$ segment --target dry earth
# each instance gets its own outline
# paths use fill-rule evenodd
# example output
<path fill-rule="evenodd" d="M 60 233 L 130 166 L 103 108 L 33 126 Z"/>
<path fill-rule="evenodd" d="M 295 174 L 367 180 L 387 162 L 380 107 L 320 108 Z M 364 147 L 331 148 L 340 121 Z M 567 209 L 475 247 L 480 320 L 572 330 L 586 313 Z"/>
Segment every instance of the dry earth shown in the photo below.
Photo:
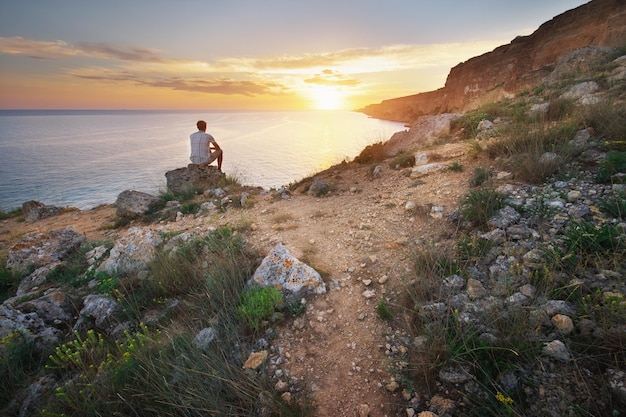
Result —
<path fill-rule="evenodd" d="M 453 238 L 456 232 L 445 217 L 457 207 L 460 200 L 468 191 L 469 181 L 475 167 L 486 166 L 486 161 L 469 157 L 466 144 L 447 144 L 427 151 L 432 159 L 446 165 L 457 162 L 464 167 L 462 173 L 446 170 L 417 179 L 409 177 L 410 169 L 394 170 L 384 164 L 381 178 L 371 178 L 369 166 L 338 165 L 316 175 L 331 184 L 331 194 L 319 198 L 295 192 L 291 199 L 281 199 L 272 194 L 251 196 L 252 207 L 244 209 L 232 209 L 220 214 L 189 216 L 181 221 L 158 225 L 160 230 L 174 231 L 229 223 L 234 226 L 248 225 L 245 239 L 263 254 L 280 241 L 294 254 L 321 272 L 329 288 L 328 293 L 308 298 L 307 310 L 298 323 L 286 323 L 279 331 L 279 338 L 272 343 L 283 348 L 287 363 L 284 367 L 295 378 L 307 382 L 312 390 L 316 416 L 331 417 L 369 415 L 373 417 L 398 415 L 404 402 L 400 389 L 392 393 L 385 388 L 390 381 L 389 360 L 385 353 L 386 335 L 402 330 L 401 314 L 390 322 L 381 321 L 376 314 L 377 303 L 384 297 L 392 307 L 397 301 L 403 282 L 411 273 L 413 254 L 419 245 Z M 69 227 L 93 240 L 111 239 L 121 231 L 105 227 L 114 224 L 115 207 L 103 206 L 90 210 L 69 212 L 33 223 L 19 223 L 12 219 L 0 222 L 0 259 L 5 255 L 8 246 L 28 233 Z M 444 207 L 443 220 L 429 216 L 431 206 Z M 408 201 L 418 204 L 415 210 L 406 210 Z M 363 294 L 365 290 L 375 291 L 373 297 L 368 299 Z"/>

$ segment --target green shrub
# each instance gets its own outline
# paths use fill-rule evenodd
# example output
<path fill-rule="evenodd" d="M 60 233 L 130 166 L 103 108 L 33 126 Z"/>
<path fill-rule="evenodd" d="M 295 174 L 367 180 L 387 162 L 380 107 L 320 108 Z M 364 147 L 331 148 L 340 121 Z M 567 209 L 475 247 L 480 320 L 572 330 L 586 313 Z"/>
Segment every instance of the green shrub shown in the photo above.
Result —
<path fill-rule="evenodd" d="M 384 320 L 389 320 L 393 318 L 394 316 L 393 312 L 391 311 L 387 305 L 387 304 L 384 299 L 381 299 L 378 304 L 376 308 L 377 315 L 379 319 Z"/>
<path fill-rule="evenodd" d="M 581 117 L 583 125 L 594 128 L 594 134 L 598 137 L 604 139 L 606 146 L 610 149 L 614 146 L 622 146 L 626 140 L 626 106 L 617 104 L 607 100 L 603 100 L 594 105 L 584 107 Z"/>
<path fill-rule="evenodd" d="M 0 210 L 0 220 L 4 220 L 21 216 L 22 212 L 21 208 L 16 208 L 5 213 L 5 211 L 1 209 Z"/>
<path fill-rule="evenodd" d="M 389 164 L 389 167 L 393 169 L 411 167 L 415 165 L 415 155 L 402 152 L 398 155 L 393 158 Z"/>
<path fill-rule="evenodd" d="M 587 221 L 581 221 L 579 222 L 571 222 L 565 234 L 564 244 L 568 251 L 577 254 L 601 254 L 617 250 L 623 245 L 618 238 L 622 232 L 616 225 L 605 223 L 599 226 Z"/>
<path fill-rule="evenodd" d="M 26 337 L 25 333 L 19 330 L 11 333 L 0 340 L 0 382 L 0 410 L 5 409 L 14 398 L 15 393 L 27 386 L 28 378 L 36 374 L 43 365 L 43 361 L 40 354 L 36 351 L 34 342 Z"/>
<path fill-rule="evenodd" d="M 226 226 L 205 236 L 193 240 L 174 251 L 159 254 L 151 264 L 149 277 L 125 276 L 113 291 L 128 317 L 129 330 L 115 340 L 95 331 L 76 333 L 49 357 L 48 371 L 56 374 L 59 385 L 54 392 L 41 398 L 40 414 L 51 416 L 76 415 L 97 417 L 103 415 L 138 415 L 163 416 L 168 417 L 218 415 L 241 417 L 255 415 L 259 412 L 259 398 L 263 399 L 264 412 L 273 416 L 308 416 L 312 409 L 305 389 L 294 394 L 291 403 L 284 401 L 272 386 L 276 383 L 263 372 L 256 373 L 242 368 L 251 340 L 238 318 L 238 309 L 244 296 L 242 292 L 253 271 L 257 256 L 244 250 L 242 239 Z M 139 319 L 145 317 L 145 312 L 174 299 L 176 307 L 168 310 L 168 319 L 158 323 L 160 331 L 143 325 Z M 219 339 L 205 345 L 197 345 L 195 338 L 199 331 L 210 326 Z M 259 310 L 253 310 L 252 317 L 261 317 Z M 107 286 L 108 279 L 99 280 L 101 286 Z"/>
<path fill-rule="evenodd" d="M 617 194 L 617 195 L 604 199 L 600 199 L 598 202 L 598 206 L 602 212 L 606 213 L 610 216 L 618 219 L 625 220 L 626 218 L 626 193 Z"/>
<path fill-rule="evenodd" d="M 497 211 L 504 207 L 505 202 L 507 195 L 491 189 L 480 189 L 472 191 L 465 196 L 461 205 L 461 213 L 464 219 L 471 222 L 474 226 L 481 227 L 486 226 L 490 218 L 497 213 Z"/>
<path fill-rule="evenodd" d="M 9 270 L 6 267 L 6 262 L 0 258 L 0 302 L 14 295 L 20 283 L 27 274 Z"/>
<path fill-rule="evenodd" d="M 194 214 L 199 212 L 201 207 L 200 203 L 196 202 L 188 202 L 190 203 L 183 204 L 180 210 L 181 213 L 186 215 L 187 214 Z"/>
<path fill-rule="evenodd" d="M 475 236 L 469 236 L 459 239 L 457 242 L 457 253 L 462 261 L 475 261 L 486 256 L 489 251 L 493 246 L 493 243 L 487 239 Z"/>
<path fill-rule="evenodd" d="M 473 177 L 470 180 L 470 185 L 474 187 L 476 187 L 484 184 L 492 175 L 492 171 L 486 168 L 482 167 L 479 167 L 475 168 Z"/>
<path fill-rule="evenodd" d="M 599 183 L 610 183 L 612 180 L 614 175 L 618 173 L 626 173 L 626 152 L 610 151 L 612 152 L 607 153 L 606 157 L 600 164 L 596 176 L 596 181 Z"/>
<path fill-rule="evenodd" d="M 450 171 L 458 172 L 462 172 L 463 170 L 463 166 L 457 162 L 456 161 L 452 163 L 446 168 Z"/>
<path fill-rule="evenodd" d="M 556 98 L 551 100 L 550 100 L 548 108 L 546 114 L 546 120 L 551 121 L 559 121 L 564 119 L 570 116 L 575 107 L 574 101 L 570 99 L 560 98 Z"/>
<path fill-rule="evenodd" d="M 262 326 L 263 322 L 267 321 L 274 313 L 278 309 L 283 305 L 283 295 L 278 289 L 272 286 L 264 287 L 260 287 L 254 286 L 242 293 L 240 299 L 240 304 L 237 311 L 240 319 L 248 324 L 252 328 L 257 330 Z"/>
<path fill-rule="evenodd" d="M 470 139 L 476 137 L 478 133 L 478 124 L 483 120 L 493 120 L 492 116 L 484 112 L 478 111 L 474 112 L 468 112 L 464 114 L 460 117 L 456 119 L 451 122 L 451 131 L 462 131 L 462 139 Z"/>

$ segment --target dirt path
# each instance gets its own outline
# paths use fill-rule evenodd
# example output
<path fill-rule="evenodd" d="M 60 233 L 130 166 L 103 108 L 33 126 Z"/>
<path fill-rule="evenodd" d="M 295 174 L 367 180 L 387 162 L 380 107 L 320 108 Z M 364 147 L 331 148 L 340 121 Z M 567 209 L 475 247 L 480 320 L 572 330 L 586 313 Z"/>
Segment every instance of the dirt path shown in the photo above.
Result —
<path fill-rule="evenodd" d="M 455 208 L 466 191 L 475 166 L 484 166 L 485 161 L 470 159 L 465 152 L 465 145 L 443 145 L 432 153 L 444 166 L 456 161 L 464 167 L 462 172 L 444 171 L 417 179 L 409 177 L 410 169 L 394 170 L 384 165 L 381 178 L 372 178 L 367 167 L 329 170 L 316 176 L 327 180 L 333 186 L 330 195 L 320 198 L 297 193 L 286 201 L 269 194 L 252 196 L 253 207 L 157 226 L 172 231 L 189 229 L 210 223 L 238 225 L 249 224 L 245 239 L 263 254 L 278 243 L 282 243 L 297 257 L 311 265 L 323 275 L 329 289 L 326 294 L 308 298 L 306 314 L 281 328 L 276 342 L 283 350 L 288 363 L 284 366 L 293 378 L 308 383 L 312 390 L 317 417 L 331 417 L 367 415 L 374 417 L 395 415 L 394 406 L 403 403 L 401 389 L 391 393 L 386 387 L 390 380 L 390 360 L 386 354 L 385 337 L 399 330 L 377 317 L 376 307 L 382 298 L 391 305 L 396 304 L 403 281 L 410 276 L 415 248 L 422 242 L 435 241 L 455 233 L 445 218 Z M 106 227 L 114 222 L 114 208 L 106 206 L 83 212 L 71 212 L 33 223 L 16 223 L 12 220 L 0 221 L 0 257 L 10 244 L 28 232 L 55 229 L 67 226 L 87 236 L 89 240 L 113 239 L 116 232 Z M 429 215 L 431 206 L 443 207 L 443 219 Z M 408 202 L 414 203 L 415 207 L 407 211 Z"/>

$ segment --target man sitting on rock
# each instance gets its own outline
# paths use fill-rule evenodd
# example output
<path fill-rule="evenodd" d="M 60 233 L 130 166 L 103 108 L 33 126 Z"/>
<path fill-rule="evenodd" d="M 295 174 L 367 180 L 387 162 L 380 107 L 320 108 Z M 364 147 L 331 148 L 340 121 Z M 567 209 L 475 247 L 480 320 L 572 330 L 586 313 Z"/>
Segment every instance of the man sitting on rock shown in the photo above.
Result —
<path fill-rule="evenodd" d="M 217 159 L 218 167 L 218 171 L 222 173 L 221 169 L 223 157 L 223 151 L 212 136 L 206 132 L 207 123 L 201 119 L 197 124 L 198 131 L 190 134 L 191 152 L 190 159 L 193 164 L 204 165 L 210 165 L 213 161 Z"/>

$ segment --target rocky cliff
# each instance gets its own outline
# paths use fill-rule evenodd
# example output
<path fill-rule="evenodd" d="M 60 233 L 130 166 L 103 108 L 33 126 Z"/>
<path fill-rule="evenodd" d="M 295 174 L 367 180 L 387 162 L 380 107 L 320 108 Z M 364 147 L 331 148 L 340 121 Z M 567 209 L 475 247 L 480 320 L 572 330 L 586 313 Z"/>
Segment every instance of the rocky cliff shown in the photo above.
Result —
<path fill-rule="evenodd" d="M 391 120 L 411 122 L 421 115 L 468 110 L 476 107 L 486 100 L 498 99 L 533 87 L 544 81 L 552 72 L 560 59 L 575 50 L 589 46 L 599 46 L 618 47 L 626 45 L 626 0 L 593 0 L 586 4 L 557 16 L 542 25 L 532 35 L 516 37 L 511 43 L 501 46 L 490 52 L 471 59 L 452 68 L 448 76 L 444 87 L 437 90 L 383 101 L 378 104 L 369 105 L 360 110 L 369 116 Z"/>

